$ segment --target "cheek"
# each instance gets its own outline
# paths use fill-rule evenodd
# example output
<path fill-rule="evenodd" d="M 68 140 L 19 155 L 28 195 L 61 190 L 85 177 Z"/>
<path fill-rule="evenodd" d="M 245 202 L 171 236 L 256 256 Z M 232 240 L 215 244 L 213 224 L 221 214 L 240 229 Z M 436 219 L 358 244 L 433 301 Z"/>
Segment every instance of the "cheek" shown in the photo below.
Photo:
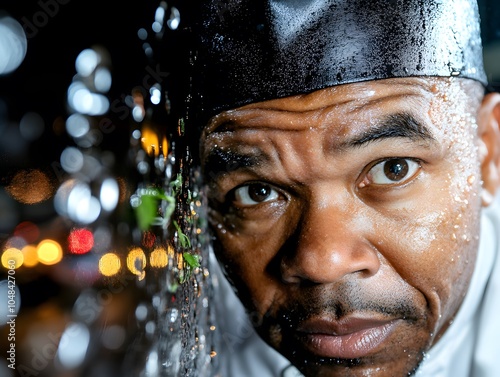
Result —
<path fill-rule="evenodd" d="M 443 303 L 442 313 L 443 321 L 452 319 L 459 307 L 466 293 L 474 267 L 479 242 L 480 200 L 476 194 L 478 188 L 471 190 L 470 185 L 467 185 L 467 175 L 462 174 L 457 177 L 455 184 L 450 186 L 450 200 L 447 207 L 442 211 L 443 214 L 436 238 L 432 247 L 436 250 L 434 260 L 436 264 L 436 276 L 442 276 L 439 294 Z"/>
<path fill-rule="evenodd" d="M 449 168 L 448 178 L 439 182 L 435 182 L 424 191 L 434 193 L 414 202 L 413 207 L 409 206 L 399 213 L 399 217 L 390 219 L 379 227 L 378 234 L 387 234 L 387 229 L 392 229 L 392 233 L 401 237 L 391 237 L 381 240 L 380 250 L 390 255 L 385 255 L 399 275 L 425 297 L 431 314 L 431 331 L 437 333 L 452 319 L 462 300 L 468 286 L 474 265 L 478 241 L 478 235 L 480 203 L 475 193 L 477 189 L 476 184 L 472 179 L 467 180 L 467 175 Z"/>
<path fill-rule="evenodd" d="M 240 299 L 249 311 L 256 311 L 262 315 L 268 311 L 277 294 L 279 283 L 276 279 L 276 274 L 272 272 L 274 258 L 277 253 L 275 250 L 279 249 L 278 242 L 268 237 L 242 234 L 236 229 L 228 229 L 221 222 L 212 227 L 216 239 L 214 243 L 216 255 L 219 261 L 223 266 Z"/>
<path fill-rule="evenodd" d="M 405 279 L 422 292 L 428 299 L 431 309 L 439 319 L 437 325 L 445 327 L 447 322 L 451 320 L 458 309 L 467 290 L 475 263 L 477 253 L 481 202 L 478 194 L 481 190 L 481 178 L 478 154 L 475 117 L 468 112 L 465 105 L 456 105 L 467 103 L 464 93 L 458 87 L 442 81 L 439 93 L 447 93 L 447 97 L 432 101 L 429 110 L 429 116 L 439 129 L 436 135 L 447 152 L 446 163 L 432 173 L 429 185 L 425 191 L 426 197 L 419 201 L 420 208 L 415 209 L 416 217 L 401 230 L 407 237 L 404 245 L 412 252 L 404 261 L 415 268 L 402 268 Z"/>

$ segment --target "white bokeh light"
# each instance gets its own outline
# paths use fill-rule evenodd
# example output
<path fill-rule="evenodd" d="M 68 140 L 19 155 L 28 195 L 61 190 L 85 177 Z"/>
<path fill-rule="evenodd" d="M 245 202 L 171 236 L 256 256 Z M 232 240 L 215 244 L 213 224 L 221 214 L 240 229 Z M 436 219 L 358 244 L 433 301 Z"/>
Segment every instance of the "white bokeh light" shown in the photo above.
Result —
<path fill-rule="evenodd" d="M 75 210 L 70 212 L 71 218 L 75 221 L 84 224 L 89 224 L 95 221 L 100 216 L 101 206 L 99 200 L 93 196 L 85 196 L 81 195 L 79 201 L 70 202 L 75 206 L 69 208 Z M 75 194 L 75 198 L 79 197 Z"/>
<path fill-rule="evenodd" d="M 62 366 L 67 369 L 74 369 L 80 366 L 84 360 L 87 353 L 90 340 L 90 333 L 87 327 L 81 323 L 71 323 L 65 330 L 62 335 L 57 352 L 57 359 Z"/>
<path fill-rule="evenodd" d="M 5 16 L 0 16 L 0 75 L 10 73 L 19 67 L 25 58 L 27 50 L 27 39 L 23 28 L 20 23 L 11 17 Z"/>
<path fill-rule="evenodd" d="M 97 90 L 102 93 L 104 93 L 108 92 L 111 87 L 112 81 L 112 77 L 110 72 L 107 68 L 101 67 L 96 69 L 94 80 L 94 85 L 96 89 Z"/>
<path fill-rule="evenodd" d="M 100 200 L 102 208 L 106 211 L 111 211 L 115 209 L 119 199 L 119 186 L 115 179 L 111 178 L 106 178 L 103 182 L 101 186 L 100 195 Z"/>
<path fill-rule="evenodd" d="M 81 170 L 83 166 L 84 162 L 84 158 L 82 152 L 78 149 L 74 147 L 67 147 L 62 151 L 60 159 L 61 165 L 66 172 L 71 173 L 75 173 Z"/>
<path fill-rule="evenodd" d="M 82 114 L 91 115 L 101 115 L 105 113 L 109 110 L 109 100 L 104 95 L 93 93 L 81 82 L 73 82 L 68 89 L 68 102 L 72 109 Z"/>
<path fill-rule="evenodd" d="M 60 215 L 65 216 L 78 223 L 85 224 L 89 224 L 93 222 L 99 217 L 101 210 L 101 206 L 99 200 L 93 196 L 92 197 L 90 186 L 86 183 L 76 179 L 72 179 L 65 182 L 61 185 L 56 193 L 54 200 L 54 206 L 56 210 Z"/>
<path fill-rule="evenodd" d="M 98 65 L 102 61 L 98 53 L 92 49 L 86 49 L 81 51 L 77 58 L 75 62 L 75 66 L 76 70 L 81 76 L 86 77 L 92 74 Z"/>
<path fill-rule="evenodd" d="M 167 24 L 171 30 L 176 30 L 178 27 L 180 23 L 180 14 L 179 10 L 175 7 L 173 7 L 172 6 L 171 13 L 169 20 L 168 19 Z"/>
<path fill-rule="evenodd" d="M 84 116 L 80 114 L 71 114 L 66 121 L 66 129 L 69 135 L 76 138 L 83 137 L 90 129 L 90 123 L 88 119 Z"/>
<path fill-rule="evenodd" d="M 161 92 L 156 86 L 152 86 L 150 89 L 150 96 L 151 103 L 155 104 L 155 105 L 160 103 L 161 97 Z"/>

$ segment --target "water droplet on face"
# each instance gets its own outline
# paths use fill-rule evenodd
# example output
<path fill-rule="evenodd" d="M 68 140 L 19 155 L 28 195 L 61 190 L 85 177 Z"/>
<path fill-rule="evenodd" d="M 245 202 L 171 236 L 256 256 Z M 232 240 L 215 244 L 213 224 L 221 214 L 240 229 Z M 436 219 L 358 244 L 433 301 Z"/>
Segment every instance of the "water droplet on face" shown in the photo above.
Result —
<path fill-rule="evenodd" d="M 476 177 L 474 175 L 470 175 L 467 179 L 467 183 L 470 185 L 472 185 L 475 181 Z"/>

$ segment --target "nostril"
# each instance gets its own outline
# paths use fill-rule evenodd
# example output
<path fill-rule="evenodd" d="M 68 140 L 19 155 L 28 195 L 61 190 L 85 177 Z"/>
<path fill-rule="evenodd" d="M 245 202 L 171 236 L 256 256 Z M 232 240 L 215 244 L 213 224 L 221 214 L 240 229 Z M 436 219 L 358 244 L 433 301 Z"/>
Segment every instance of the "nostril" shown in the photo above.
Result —
<path fill-rule="evenodd" d="M 291 284 L 297 284 L 301 282 L 301 278 L 297 274 L 293 267 L 289 263 L 286 259 L 282 259 L 280 266 L 280 272 L 281 278 L 284 283 Z"/>

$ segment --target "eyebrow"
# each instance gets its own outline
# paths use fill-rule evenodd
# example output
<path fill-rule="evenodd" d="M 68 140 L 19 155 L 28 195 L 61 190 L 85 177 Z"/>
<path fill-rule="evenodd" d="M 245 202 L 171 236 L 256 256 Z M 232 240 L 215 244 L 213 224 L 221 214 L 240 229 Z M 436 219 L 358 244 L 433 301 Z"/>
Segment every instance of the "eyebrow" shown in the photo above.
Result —
<path fill-rule="evenodd" d="M 370 143 L 386 139 L 397 138 L 406 138 L 414 141 L 433 142 L 437 141 L 426 126 L 409 113 L 403 112 L 389 115 L 383 118 L 377 124 L 365 131 L 353 137 L 336 147 L 340 150 L 365 146 Z M 216 180 L 221 176 L 241 169 L 254 167 L 268 162 L 269 158 L 264 153 L 242 153 L 216 147 L 209 152 L 203 167 L 203 172 L 206 179 L 211 180 Z"/>
<path fill-rule="evenodd" d="M 203 166 L 203 172 L 205 177 L 214 180 L 220 176 L 240 169 L 253 167 L 269 161 L 263 154 L 245 154 L 239 153 L 229 150 L 225 150 L 216 147 L 210 151 L 206 159 L 206 162 Z"/>
<path fill-rule="evenodd" d="M 436 140 L 432 135 L 431 131 L 423 123 L 419 121 L 412 115 L 406 112 L 405 112 L 388 115 L 380 121 L 375 126 L 356 136 L 342 144 L 341 148 L 358 147 L 363 146 L 369 143 L 383 139 L 396 138 L 407 138 L 413 141 L 435 142 Z"/>

